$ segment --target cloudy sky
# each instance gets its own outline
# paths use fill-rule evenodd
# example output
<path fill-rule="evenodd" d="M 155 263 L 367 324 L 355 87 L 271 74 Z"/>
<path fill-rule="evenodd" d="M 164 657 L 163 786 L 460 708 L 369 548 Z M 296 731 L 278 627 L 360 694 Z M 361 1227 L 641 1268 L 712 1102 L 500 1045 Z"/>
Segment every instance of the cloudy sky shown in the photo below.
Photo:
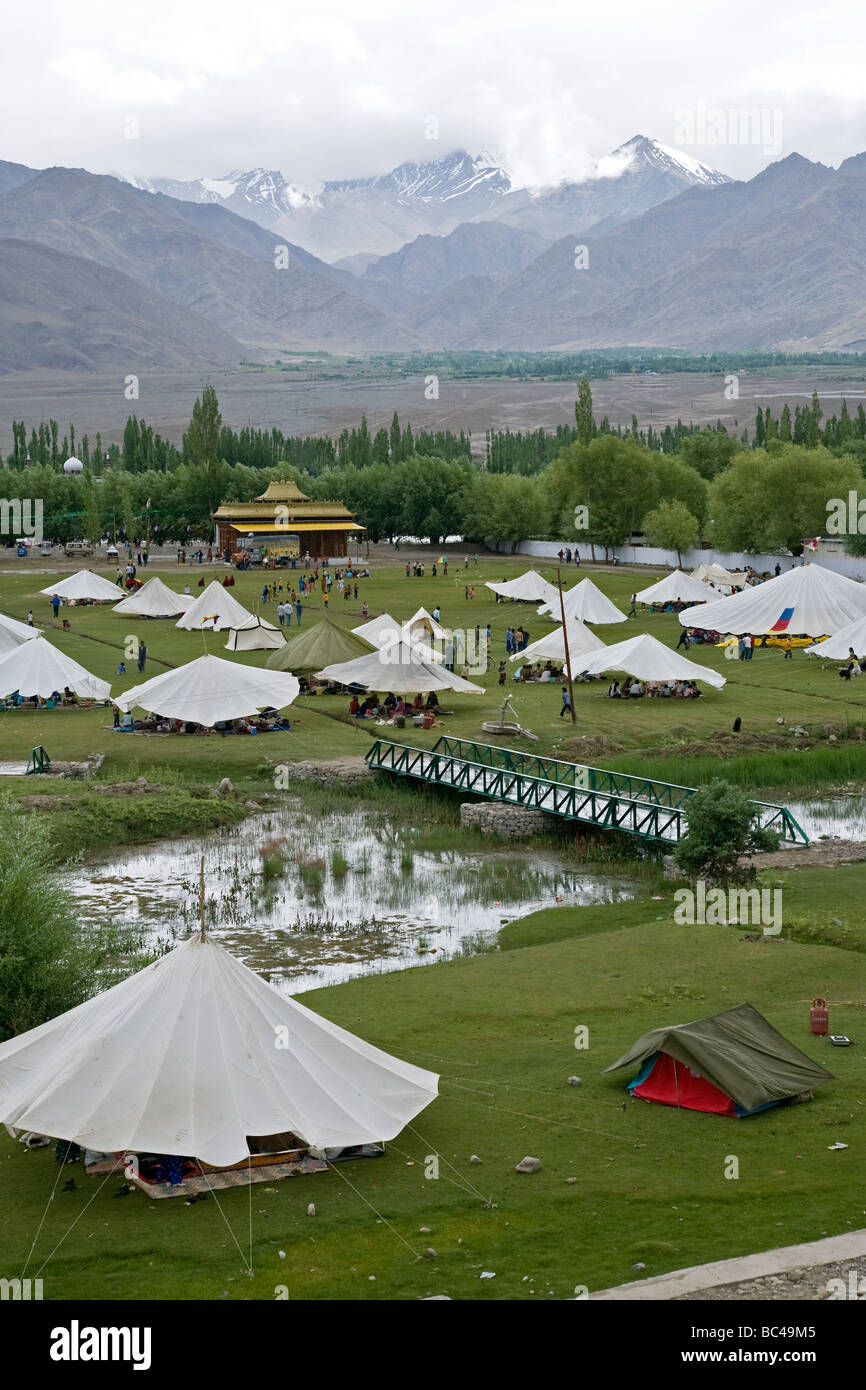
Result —
<path fill-rule="evenodd" d="M 0 53 L 1 158 L 40 167 L 57 163 L 137 176 L 216 177 L 236 168 L 276 167 L 298 186 L 385 171 L 404 160 L 437 157 L 455 148 L 496 149 L 519 183 L 542 184 L 587 173 L 592 161 L 637 133 L 649 134 L 737 177 L 750 177 L 772 159 L 795 151 L 832 165 L 866 147 L 866 86 L 862 57 L 866 25 L 863 11 L 829 0 L 817 11 L 802 0 L 728 0 L 721 6 L 688 6 L 681 0 L 628 0 L 580 5 L 571 0 L 445 0 L 410 6 L 403 0 L 325 0 L 303 7 L 280 0 L 151 0 L 130 6 L 110 0 L 45 0 L 37 6 L 14 0 L 4 7 Z"/>

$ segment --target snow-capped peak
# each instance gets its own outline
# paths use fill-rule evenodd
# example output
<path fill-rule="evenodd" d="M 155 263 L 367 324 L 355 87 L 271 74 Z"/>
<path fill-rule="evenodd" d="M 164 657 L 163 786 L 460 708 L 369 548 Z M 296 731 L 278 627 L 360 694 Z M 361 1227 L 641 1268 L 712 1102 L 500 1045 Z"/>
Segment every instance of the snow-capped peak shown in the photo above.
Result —
<path fill-rule="evenodd" d="M 636 135 L 615 150 L 606 159 L 612 162 L 622 162 L 624 168 L 634 169 L 647 164 L 664 172 L 670 172 L 685 176 L 690 183 L 713 185 L 730 181 L 728 176 L 688 155 L 649 137 Z"/>

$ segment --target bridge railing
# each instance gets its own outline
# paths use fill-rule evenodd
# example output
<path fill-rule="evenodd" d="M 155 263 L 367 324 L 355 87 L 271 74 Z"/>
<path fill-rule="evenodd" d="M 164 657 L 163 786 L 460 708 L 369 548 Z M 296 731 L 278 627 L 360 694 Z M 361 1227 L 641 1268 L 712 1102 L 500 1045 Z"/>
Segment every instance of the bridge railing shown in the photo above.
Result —
<path fill-rule="evenodd" d="M 688 802 L 695 789 L 614 772 L 473 741 L 443 737 L 430 750 L 383 739 L 377 740 L 366 755 L 368 765 L 456 788 L 612 828 L 617 827 L 651 838 L 679 840 L 687 828 Z M 757 824 L 777 832 L 783 841 L 808 844 L 808 837 L 786 806 L 753 801 L 758 810 Z"/>

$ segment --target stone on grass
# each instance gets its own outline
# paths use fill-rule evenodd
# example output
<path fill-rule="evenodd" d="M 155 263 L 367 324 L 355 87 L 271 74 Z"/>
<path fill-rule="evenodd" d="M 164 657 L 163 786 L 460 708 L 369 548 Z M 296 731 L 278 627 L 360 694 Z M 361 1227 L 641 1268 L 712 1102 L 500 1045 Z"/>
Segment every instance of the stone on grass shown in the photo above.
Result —
<path fill-rule="evenodd" d="M 537 1157 L 525 1156 L 518 1165 L 516 1165 L 515 1171 L 529 1173 L 539 1171 L 542 1167 L 542 1163 Z"/>
<path fill-rule="evenodd" d="M 469 1157 L 469 1163 L 475 1165 L 479 1165 L 483 1162 L 480 1157 L 474 1154 Z"/>
<path fill-rule="evenodd" d="M 581 1078 L 573 1075 L 568 1078 L 568 1084 L 571 1086 L 581 1086 Z"/>

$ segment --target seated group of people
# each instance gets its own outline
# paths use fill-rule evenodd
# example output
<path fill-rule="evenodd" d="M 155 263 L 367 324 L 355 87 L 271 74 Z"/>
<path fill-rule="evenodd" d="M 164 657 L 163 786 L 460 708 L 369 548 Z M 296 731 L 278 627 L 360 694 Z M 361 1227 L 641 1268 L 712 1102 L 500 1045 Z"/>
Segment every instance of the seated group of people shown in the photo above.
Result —
<path fill-rule="evenodd" d="M 143 720 L 134 720 L 131 712 L 122 712 L 115 705 L 114 716 L 114 730 L 153 733 L 209 734 L 216 731 L 223 737 L 233 734 L 247 734 L 277 731 L 288 731 L 292 728 L 288 720 L 273 708 L 266 708 L 258 715 L 228 720 L 216 721 L 212 728 L 194 722 L 165 717 L 150 712 Z"/>
<path fill-rule="evenodd" d="M 562 665 L 548 661 L 543 666 L 540 662 L 534 665 L 530 664 L 519 667 L 515 673 L 514 680 L 524 682 L 531 681 L 544 682 L 557 681 L 564 678 L 564 671 Z M 506 670 L 503 662 L 500 667 L 500 671 Z"/>
<path fill-rule="evenodd" d="M 430 691 L 425 699 L 422 693 L 415 694 L 413 701 L 402 695 L 398 697 L 389 692 L 382 702 L 376 694 L 369 694 L 361 704 L 357 693 L 353 693 L 349 705 L 349 715 L 354 718 L 382 717 L 389 720 L 404 717 L 421 716 L 427 713 L 437 714 L 441 711 L 436 691 Z"/>
<path fill-rule="evenodd" d="M 19 707 L 27 704 L 36 709 L 54 708 L 64 706 L 77 706 L 83 703 L 88 706 L 94 703 L 90 701 L 81 702 L 78 697 L 67 685 L 62 692 L 55 689 L 47 700 L 37 695 L 23 697 L 18 690 L 9 693 L 2 702 L 5 707 Z"/>
<path fill-rule="evenodd" d="M 702 693 L 694 682 L 684 680 L 660 682 L 654 681 L 642 682 L 638 679 L 629 677 L 622 683 L 615 679 L 611 682 L 607 694 L 608 698 L 700 698 Z"/>

